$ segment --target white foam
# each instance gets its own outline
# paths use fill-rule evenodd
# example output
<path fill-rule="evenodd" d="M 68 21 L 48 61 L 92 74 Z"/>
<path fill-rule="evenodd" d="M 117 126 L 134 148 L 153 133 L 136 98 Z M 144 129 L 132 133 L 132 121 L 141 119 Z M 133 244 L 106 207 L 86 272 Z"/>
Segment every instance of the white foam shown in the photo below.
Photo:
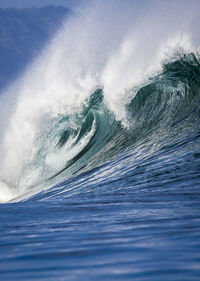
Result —
<path fill-rule="evenodd" d="M 13 198 L 17 196 L 17 194 L 16 190 L 12 189 L 9 185 L 1 181 L 0 182 L 0 203 L 4 203 L 8 202 Z"/>

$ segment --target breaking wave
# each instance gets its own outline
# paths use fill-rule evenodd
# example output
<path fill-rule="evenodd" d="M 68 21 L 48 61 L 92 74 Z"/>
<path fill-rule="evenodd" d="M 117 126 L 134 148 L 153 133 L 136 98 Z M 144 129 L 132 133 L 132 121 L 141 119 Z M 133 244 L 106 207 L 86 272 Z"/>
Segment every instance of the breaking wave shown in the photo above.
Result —
<path fill-rule="evenodd" d="M 194 145 L 199 142 L 200 68 L 199 39 L 196 33 L 198 24 L 199 1 L 184 1 L 184 9 L 179 9 L 179 0 L 172 3 L 153 1 L 151 6 L 146 2 L 142 3 L 129 1 L 111 1 L 108 5 L 103 0 L 101 4 L 92 3 L 76 11 L 76 15 L 64 23 L 60 31 L 21 77 L 0 96 L 1 119 L 0 124 L 0 155 L 1 159 L 0 170 L 0 185 L 1 189 L 0 200 L 4 202 L 22 200 L 58 184 L 69 178 L 90 170 L 121 155 L 126 151 L 137 151 L 136 158 L 144 158 L 153 150 L 169 147 L 182 147 L 189 137 Z"/>

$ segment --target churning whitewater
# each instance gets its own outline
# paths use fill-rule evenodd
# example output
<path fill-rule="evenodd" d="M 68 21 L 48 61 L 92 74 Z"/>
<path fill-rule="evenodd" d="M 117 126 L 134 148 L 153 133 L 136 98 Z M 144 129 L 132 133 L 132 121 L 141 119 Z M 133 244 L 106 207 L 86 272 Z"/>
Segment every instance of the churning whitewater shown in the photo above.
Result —
<path fill-rule="evenodd" d="M 102 1 L 98 3 L 94 1 L 89 5 L 79 8 L 73 16 L 65 22 L 57 34 L 39 56 L 29 66 L 26 71 L 1 94 L 0 99 L 1 118 L 0 123 L 0 202 L 21 201 L 56 185 L 55 190 L 60 194 L 60 184 L 70 178 L 86 172 L 120 157 L 126 152 L 131 156 L 133 166 L 141 159 L 145 159 L 158 151 L 174 144 L 181 147 L 189 136 L 194 138 L 191 147 L 199 146 L 200 59 L 199 54 L 199 1 L 182 1 L 180 6 L 180 1 L 147 1 L 143 3 L 128 1 Z M 114 166 L 110 173 L 123 175 L 123 160 L 120 165 Z"/>

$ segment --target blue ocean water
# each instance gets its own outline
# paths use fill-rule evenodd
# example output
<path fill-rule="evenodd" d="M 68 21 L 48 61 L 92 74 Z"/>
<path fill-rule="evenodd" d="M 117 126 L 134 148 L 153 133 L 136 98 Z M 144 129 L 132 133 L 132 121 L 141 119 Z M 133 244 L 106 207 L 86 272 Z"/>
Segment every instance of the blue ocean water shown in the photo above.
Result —
<path fill-rule="evenodd" d="M 143 22 L 132 20 L 132 13 L 139 13 L 131 1 L 126 6 L 120 0 L 117 6 L 100 6 L 96 3 L 89 8 L 80 10 L 76 19 L 72 18 L 22 77 L 1 96 L 1 108 L 2 116 L 0 133 L 1 137 L 0 154 L 2 161 L 0 168 L 1 199 L 0 212 L 0 276 L 2 280 L 200 280 L 200 73 L 200 60 L 196 30 L 199 1 L 184 1 L 184 9 L 180 11 L 174 3 L 171 16 L 170 20 L 185 16 L 183 21 L 165 29 L 169 19 L 168 11 L 172 8 L 167 2 L 163 2 L 165 16 L 159 27 L 157 23 L 163 14 L 158 3 L 152 8 L 147 5 L 146 11 L 154 13 L 149 16 L 140 11 Z M 147 24 L 153 43 L 144 46 Z M 121 26 L 122 18 L 126 27 L 126 33 Z"/>

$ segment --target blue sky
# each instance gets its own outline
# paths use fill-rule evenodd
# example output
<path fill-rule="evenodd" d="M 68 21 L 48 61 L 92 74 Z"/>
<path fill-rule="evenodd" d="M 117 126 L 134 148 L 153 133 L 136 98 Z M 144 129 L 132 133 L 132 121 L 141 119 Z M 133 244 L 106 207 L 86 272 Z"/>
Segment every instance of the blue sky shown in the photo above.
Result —
<path fill-rule="evenodd" d="M 9 8 L 13 7 L 20 8 L 32 7 L 34 6 L 39 7 L 47 5 L 59 5 L 66 6 L 70 8 L 74 8 L 81 0 L 0 0 L 0 8 Z"/>

